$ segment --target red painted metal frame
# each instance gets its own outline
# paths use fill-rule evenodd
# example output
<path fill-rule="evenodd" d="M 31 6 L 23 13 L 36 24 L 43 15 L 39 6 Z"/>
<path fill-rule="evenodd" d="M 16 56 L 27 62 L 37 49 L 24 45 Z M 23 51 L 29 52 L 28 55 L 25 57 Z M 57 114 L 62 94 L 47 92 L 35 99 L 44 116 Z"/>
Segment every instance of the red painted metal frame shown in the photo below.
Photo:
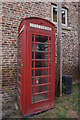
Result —
<path fill-rule="evenodd" d="M 19 36 L 18 37 L 18 41 L 21 36 L 21 85 L 20 89 L 21 93 L 20 98 L 18 94 L 19 84 L 18 80 L 19 72 L 18 74 L 19 68 L 19 64 L 18 66 L 19 60 L 18 55 L 19 57 L 19 51 L 17 50 L 17 82 L 17 98 L 18 104 L 20 108 L 21 112 L 24 115 L 28 115 L 37 112 L 41 111 L 54 107 L 55 88 L 55 35 L 54 24 L 47 20 L 41 18 L 35 17 L 29 17 L 31 18 L 26 18 L 21 21 L 18 31 Z M 48 52 L 46 51 L 45 50 L 44 53 L 48 53 L 48 59 L 36 59 L 37 62 L 38 61 L 48 61 L 48 67 L 36 68 L 32 68 L 32 60 L 34 61 L 34 67 L 35 65 L 35 59 L 34 59 L 32 59 L 32 38 L 32 34 L 34 34 L 34 58 L 35 58 L 35 35 L 49 36 L 48 37 L 48 43 L 40 43 L 43 44 L 47 44 L 48 46 Z M 34 80 L 33 86 L 32 84 L 32 78 L 40 78 L 45 77 L 45 76 L 35 76 L 35 69 L 48 69 L 48 75 L 46 76 L 47 78 L 48 76 L 48 83 L 42 84 L 38 84 L 36 85 Z M 32 101 L 32 95 L 35 96 L 36 95 L 37 95 L 42 93 L 48 93 L 48 99 L 42 101 L 36 102 L 35 101 L 35 97 L 33 97 L 33 104 Z M 46 91 L 39 93 L 35 93 L 35 87 L 34 87 L 33 94 L 32 93 L 32 87 L 34 86 L 44 86 L 44 85 L 48 85 L 48 91 Z M 47 26 L 52 28 L 52 30 L 45 30 L 37 28 L 31 27 L 30 28 L 30 23 L 34 23 L 35 24 Z M 49 67 L 49 43 L 49 37 L 51 37 L 51 67 Z M 51 85 L 51 96 L 49 99 L 49 85 Z M 24 24 L 24 28 L 22 32 L 20 34 L 19 32 L 21 28 Z M 32 77 L 32 69 L 34 69 L 34 76 Z M 50 77 L 51 75 L 51 83 L 49 83 L 49 75 Z M 51 74 L 50 76 L 49 73 L 49 69 L 51 69 Z M 19 48 L 18 42 L 17 43 L 17 47 Z M 39 42 L 36 42 L 37 43 L 39 44 Z M 40 52 L 39 51 L 36 51 L 36 52 Z M 40 51 L 41 52 L 43 52 L 44 51 Z"/>

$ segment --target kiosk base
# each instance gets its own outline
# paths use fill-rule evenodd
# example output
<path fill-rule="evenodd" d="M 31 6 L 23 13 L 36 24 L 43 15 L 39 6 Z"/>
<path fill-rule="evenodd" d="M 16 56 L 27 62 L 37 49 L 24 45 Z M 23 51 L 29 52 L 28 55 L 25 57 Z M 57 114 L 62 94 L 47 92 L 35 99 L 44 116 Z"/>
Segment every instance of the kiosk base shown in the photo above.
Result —
<path fill-rule="evenodd" d="M 46 112 L 49 110 L 51 110 L 55 108 L 55 106 L 52 107 L 48 109 L 36 112 L 35 112 L 31 114 L 25 115 L 22 113 L 18 104 L 18 101 L 17 103 L 18 107 L 20 111 L 21 116 L 23 117 L 21 118 L 27 118 L 32 116 L 37 115 L 41 113 Z"/>

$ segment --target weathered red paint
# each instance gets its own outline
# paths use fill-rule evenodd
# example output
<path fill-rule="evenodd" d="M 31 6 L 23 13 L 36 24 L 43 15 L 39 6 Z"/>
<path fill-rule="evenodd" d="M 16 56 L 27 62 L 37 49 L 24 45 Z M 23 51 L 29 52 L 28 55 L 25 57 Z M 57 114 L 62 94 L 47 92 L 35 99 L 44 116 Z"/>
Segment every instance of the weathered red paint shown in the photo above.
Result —
<path fill-rule="evenodd" d="M 26 18 L 21 21 L 18 31 L 19 36 L 18 34 L 17 49 L 18 47 L 17 52 L 17 101 L 20 108 L 22 114 L 24 115 L 28 115 L 51 108 L 55 107 L 54 106 L 55 88 L 55 35 L 54 24 L 53 24 L 47 20 L 41 18 L 35 17 L 29 17 L 31 18 Z M 34 61 L 33 64 L 35 66 L 35 42 L 35 36 L 38 35 L 47 36 L 48 38 L 48 43 L 45 43 L 45 45 L 48 45 L 48 51 L 36 51 L 39 53 L 48 53 L 48 58 L 40 60 L 41 61 L 47 61 L 48 63 L 48 67 L 36 68 L 32 68 L 32 62 L 33 60 Z M 47 77 L 48 79 L 47 83 L 41 84 L 40 83 L 40 78 L 42 81 L 46 77 L 45 75 L 41 76 L 35 76 L 35 70 L 39 70 L 39 68 L 42 72 L 41 74 L 43 74 L 44 69 L 48 69 L 48 73 Z M 41 91 L 42 89 L 43 96 L 46 92 L 47 96 L 46 96 L 47 98 L 48 99 L 36 102 L 35 101 L 35 94 L 40 95 L 39 86 L 42 86 Z M 30 23 L 35 23 L 35 24 L 47 26 L 52 28 L 52 30 L 39 29 L 39 28 L 30 27 Z M 34 58 L 32 61 L 32 38 L 32 34 L 34 34 Z M 19 59 L 19 42 L 21 36 L 21 59 Z M 49 57 L 50 52 L 49 49 L 49 45 L 51 45 L 51 63 L 51 67 L 49 67 Z M 47 91 L 43 91 L 44 88 L 44 85 L 47 85 Z M 20 31 L 23 24 L 24 26 L 24 28 L 20 34 L 19 31 Z M 39 83 L 35 82 L 35 81 L 38 77 L 39 79 Z M 51 76 L 51 81 L 49 84 L 49 76 Z M 51 44 L 49 42 L 49 37 L 51 37 Z M 49 71 L 51 68 L 51 75 L 49 75 Z M 33 84 L 32 86 L 32 77 L 34 79 Z M 32 76 L 32 70 L 34 70 L 33 77 Z M 21 69 L 21 73 L 19 73 L 19 68 Z M 21 79 L 20 83 L 19 81 L 19 75 Z M 21 60 L 21 65 L 19 65 L 19 63 Z M 49 85 L 51 85 L 50 88 L 50 92 L 49 89 Z M 49 98 L 49 91 L 51 96 Z M 33 86 L 33 94 L 32 93 L 32 88 Z M 19 95 L 18 90 L 20 93 L 20 98 Z M 38 58 L 36 61 L 40 61 L 39 60 Z M 33 103 L 32 100 L 32 98 L 33 99 Z M 43 42 L 42 44 L 44 44 Z M 20 85 L 20 89 L 19 87 Z M 33 98 L 31 97 L 33 96 Z M 43 68 L 43 71 L 42 70 Z"/>

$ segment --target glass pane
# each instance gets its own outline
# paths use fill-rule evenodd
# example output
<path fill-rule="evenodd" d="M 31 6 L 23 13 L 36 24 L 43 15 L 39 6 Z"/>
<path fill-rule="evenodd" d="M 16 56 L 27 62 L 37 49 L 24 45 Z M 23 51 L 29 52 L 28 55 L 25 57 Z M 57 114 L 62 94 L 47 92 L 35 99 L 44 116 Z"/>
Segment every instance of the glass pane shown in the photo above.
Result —
<path fill-rule="evenodd" d="M 65 16 L 65 12 L 66 11 L 62 10 L 62 23 L 65 24 L 65 18 L 66 14 Z"/>
<path fill-rule="evenodd" d="M 51 37 L 49 37 L 49 43 L 51 43 Z"/>
<path fill-rule="evenodd" d="M 19 59 L 21 59 L 21 52 L 19 52 Z"/>
<path fill-rule="evenodd" d="M 32 34 L 32 42 L 34 42 L 34 34 Z"/>
<path fill-rule="evenodd" d="M 44 84 L 48 83 L 48 77 L 44 77 L 40 78 L 35 78 L 35 82 L 36 86 L 38 84 Z"/>
<path fill-rule="evenodd" d="M 33 69 L 32 72 L 32 77 L 34 73 L 33 74 Z"/>
<path fill-rule="evenodd" d="M 34 43 L 32 43 L 32 52 L 34 49 Z"/>
<path fill-rule="evenodd" d="M 21 69 L 19 67 L 19 74 L 21 74 Z"/>
<path fill-rule="evenodd" d="M 49 67 L 51 67 L 51 61 L 49 61 Z"/>
<path fill-rule="evenodd" d="M 19 52 L 21 52 L 21 45 L 19 45 Z"/>
<path fill-rule="evenodd" d="M 32 52 L 32 59 L 34 59 L 34 52 Z"/>
<path fill-rule="evenodd" d="M 21 81 L 21 77 L 19 76 L 18 75 L 19 79 L 18 79 L 20 83 Z"/>
<path fill-rule="evenodd" d="M 48 67 L 48 61 L 35 61 L 35 68 L 42 67 Z"/>
<path fill-rule="evenodd" d="M 51 51 L 51 45 L 49 45 L 49 51 Z"/>
<path fill-rule="evenodd" d="M 35 35 L 35 42 L 39 42 L 48 43 L 48 37 L 47 36 Z"/>
<path fill-rule="evenodd" d="M 32 97 L 32 104 L 33 102 L 33 95 Z"/>
<path fill-rule="evenodd" d="M 51 95 L 49 91 L 49 98 L 51 98 Z"/>
<path fill-rule="evenodd" d="M 35 44 L 35 51 L 48 51 L 48 45 L 44 44 Z"/>
<path fill-rule="evenodd" d="M 21 45 L 21 36 L 19 39 L 19 45 Z"/>
<path fill-rule="evenodd" d="M 48 53 L 35 52 L 35 59 L 48 59 Z"/>
<path fill-rule="evenodd" d="M 32 69 L 34 66 L 34 61 L 32 61 Z"/>
<path fill-rule="evenodd" d="M 51 83 L 51 77 L 49 77 L 49 83 Z"/>
<path fill-rule="evenodd" d="M 51 85 L 49 85 L 49 92 L 51 88 Z"/>
<path fill-rule="evenodd" d="M 49 75 L 51 75 L 51 69 L 49 69 Z"/>
<path fill-rule="evenodd" d="M 48 75 L 48 69 L 36 69 L 35 72 L 35 76 L 41 76 Z"/>
<path fill-rule="evenodd" d="M 48 86 L 47 85 L 44 85 L 40 86 L 35 86 L 35 93 L 40 93 L 41 92 L 48 91 Z"/>
<path fill-rule="evenodd" d="M 57 22 L 57 8 L 53 8 L 53 21 L 56 22 Z"/>
<path fill-rule="evenodd" d="M 51 53 L 49 53 L 49 59 L 51 59 Z"/>
<path fill-rule="evenodd" d="M 20 98 L 20 91 L 18 89 L 18 94 Z"/>
<path fill-rule="evenodd" d="M 19 61 L 19 67 L 21 67 L 21 61 Z"/>
<path fill-rule="evenodd" d="M 20 82 L 18 85 L 18 86 L 20 90 Z"/>
<path fill-rule="evenodd" d="M 44 94 L 35 95 L 35 102 L 37 102 L 43 100 L 48 99 L 47 94 L 48 93 L 44 93 Z"/>

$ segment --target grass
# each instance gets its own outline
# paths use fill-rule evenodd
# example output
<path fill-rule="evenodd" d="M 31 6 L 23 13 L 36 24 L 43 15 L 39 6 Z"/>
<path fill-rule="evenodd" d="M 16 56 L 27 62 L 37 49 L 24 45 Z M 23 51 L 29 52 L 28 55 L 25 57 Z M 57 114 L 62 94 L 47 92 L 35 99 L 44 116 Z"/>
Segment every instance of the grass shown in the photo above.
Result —
<path fill-rule="evenodd" d="M 63 96 L 61 97 L 56 97 L 55 100 L 55 108 L 53 109 L 38 115 L 36 115 L 32 117 L 29 118 L 65 118 L 63 119 L 68 118 L 78 118 L 79 117 L 78 114 L 78 92 L 80 89 L 80 84 L 76 84 L 74 85 L 73 86 L 73 93 L 68 95 L 67 94 L 63 94 Z"/>

